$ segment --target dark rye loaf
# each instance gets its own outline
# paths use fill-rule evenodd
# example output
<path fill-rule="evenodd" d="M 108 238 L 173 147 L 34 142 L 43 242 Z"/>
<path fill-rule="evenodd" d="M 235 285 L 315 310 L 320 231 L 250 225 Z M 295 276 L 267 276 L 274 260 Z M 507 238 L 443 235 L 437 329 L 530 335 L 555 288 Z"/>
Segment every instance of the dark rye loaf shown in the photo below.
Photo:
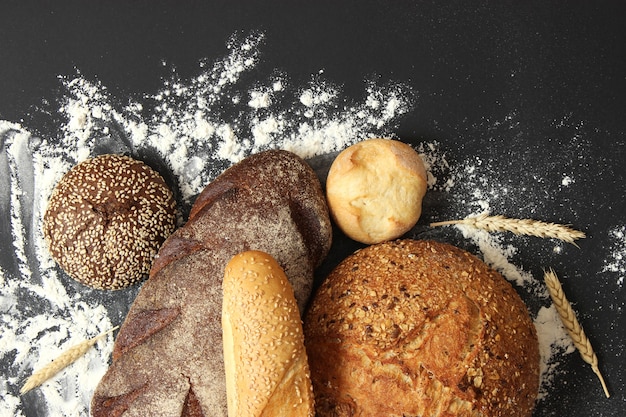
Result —
<path fill-rule="evenodd" d="M 133 304 L 115 342 L 112 364 L 95 391 L 91 406 L 91 416 L 227 416 L 227 410 L 221 327 L 222 281 L 225 266 L 232 256 L 246 250 L 259 250 L 271 254 L 283 268 L 292 283 L 301 312 L 311 292 L 314 269 L 329 251 L 332 233 L 328 212 L 319 181 L 310 167 L 296 155 L 285 151 L 267 151 L 248 158 L 230 168 L 204 189 L 195 202 L 186 225 L 172 234 L 163 245 L 146 281 Z"/>

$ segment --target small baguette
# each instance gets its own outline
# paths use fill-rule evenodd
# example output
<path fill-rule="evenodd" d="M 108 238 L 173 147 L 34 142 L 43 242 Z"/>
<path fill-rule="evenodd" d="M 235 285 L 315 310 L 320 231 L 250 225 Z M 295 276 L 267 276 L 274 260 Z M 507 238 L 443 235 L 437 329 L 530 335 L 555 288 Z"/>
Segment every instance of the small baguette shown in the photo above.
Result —
<path fill-rule="evenodd" d="M 332 229 L 320 182 L 312 168 L 296 154 L 282 150 L 268 150 L 248 157 L 231 167 L 210 183 L 196 199 L 187 222 L 166 240 L 152 266 L 149 279 L 144 283 L 120 329 L 114 346 L 112 363 L 94 393 L 91 409 L 92 417 L 192 417 L 227 417 L 227 400 L 222 341 L 222 282 L 226 265 L 236 254 L 253 249 L 271 254 L 284 269 L 303 312 L 313 284 L 313 270 L 322 262 L 331 245 Z"/>
<path fill-rule="evenodd" d="M 246 251 L 233 257 L 226 266 L 223 287 L 222 324 L 228 410 L 228 417 L 293 416 L 314 416 L 314 400 L 300 314 L 293 289 L 282 269 L 273 257 L 261 251 Z"/>

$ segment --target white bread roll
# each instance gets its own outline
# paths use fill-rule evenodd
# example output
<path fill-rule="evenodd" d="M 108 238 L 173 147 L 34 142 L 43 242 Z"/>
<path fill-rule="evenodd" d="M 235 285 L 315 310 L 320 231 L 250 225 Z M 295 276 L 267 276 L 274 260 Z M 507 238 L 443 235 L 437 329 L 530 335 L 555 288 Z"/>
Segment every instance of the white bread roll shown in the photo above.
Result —
<path fill-rule="evenodd" d="M 251 416 L 314 416 L 314 399 L 304 342 L 301 318 L 292 287 L 282 269 L 273 257 L 261 251 L 247 251 L 233 257 L 226 267 L 223 285 L 222 325 L 223 331 L 224 358 L 229 417 Z"/>
<path fill-rule="evenodd" d="M 377 138 L 363 141 L 346 148 L 336 158 L 330 168 L 326 183 L 327 200 L 331 214 L 336 223 L 347 236 L 357 241 L 367 244 L 374 244 L 400 237 L 416 224 L 421 214 L 423 198 L 427 189 L 427 174 L 422 160 L 419 155 L 410 145 L 394 140 Z"/>

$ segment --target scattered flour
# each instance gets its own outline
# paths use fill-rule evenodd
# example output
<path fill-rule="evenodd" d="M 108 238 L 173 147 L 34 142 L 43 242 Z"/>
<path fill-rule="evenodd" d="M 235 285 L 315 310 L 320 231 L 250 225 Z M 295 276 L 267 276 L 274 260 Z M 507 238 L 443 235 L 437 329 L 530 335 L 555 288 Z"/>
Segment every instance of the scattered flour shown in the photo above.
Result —
<path fill-rule="evenodd" d="M 0 384 L 0 416 L 23 416 L 28 405 L 25 399 L 34 394 L 51 416 L 87 416 L 91 394 L 107 367 L 113 340 L 112 336 L 100 342 L 86 355 L 26 397 L 19 397 L 19 389 L 29 374 L 48 363 L 68 347 L 114 326 L 104 303 L 82 296 L 83 289 L 72 286 L 58 276 L 58 270 L 46 249 L 41 232 L 41 222 L 51 190 L 64 173 L 78 162 L 102 152 L 121 152 L 162 162 L 160 169 L 169 173 L 176 183 L 181 201 L 186 205 L 222 170 L 252 153 L 272 148 L 286 149 L 308 158 L 337 151 L 355 142 L 374 136 L 391 137 L 400 117 L 411 109 L 415 95 L 400 83 L 381 85 L 366 80 L 361 101 L 349 101 L 339 88 L 315 74 L 307 85 L 292 85 L 288 76 L 276 73 L 265 79 L 242 82 L 242 74 L 253 71 L 259 61 L 264 34 L 254 33 L 242 38 L 235 36 L 227 42 L 227 55 L 212 62 L 201 62 L 199 75 L 188 80 L 173 79 L 165 81 L 161 90 L 140 100 L 120 100 L 111 96 L 105 86 L 80 76 L 59 78 L 66 91 L 61 98 L 59 113 L 66 119 L 58 136 L 38 137 L 16 123 L 0 121 L 0 137 L 3 147 L 0 156 L 0 169 L 10 175 L 0 180 L 0 208 L 9 215 L 10 230 L 2 231 L 3 250 L 10 254 L 0 267 L 0 281 L 3 289 L 0 295 L 0 357 L 11 365 L 2 371 L 6 379 Z"/>
<path fill-rule="evenodd" d="M 564 175 L 561 182 L 561 185 L 565 186 L 569 186 L 575 182 L 573 178 L 572 177 L 568 175 Z"/>
<path fill-rule="evenodd" d="M 154 149 L 162 156 L 178 183 L 184 201 L 189 202 L 213 178 L 227 166 L 239 161 L 249 154 L 272 148 L 291 150 L 304 158 L 337 151 L 357 141 L 374 136 L 392 136 L 397 119 L 408 112 L 412 105 L 414 95 L 407 86 L 398 83 L 381 86 L 367 81 L 362 102 L 350 102 L 343 97 L 340 89 L 316 76 L 306 86 L 292 86 L 287 76 L 273 74 L 266 80 L 256 81 L 253 86 L 238 84 L 242 72 L 252 70 L 259 59 L 259 45 L 263 40 L 263 34 L 255 34 L 237 42 L 233 39 L 228 43 L 229 57 L 217 61 L 194 78 L 186 81 L 177 80 L 167 81 L 161 92 L 145 100 L 156 102 L 152 116 L 147 120 L 142 117 L 146 104 L 133 102 L 119 109 L 103 86 L 80 77 L 63 81 L 69 93 L 62 110 L 69 118 L 64 130 L 67 144 L 77 141 L 77 159 L 84 159 L 103 136 L 119 137 L 122 146 L 132 153 L 145 149 Z M 242 106 L 240 97 L 244 97 L 247 106 Z"/>
<path fill-rule="evenodd" d="M 552 386 L 559 383 L 558 377 L 563 371 L 560 366 L 563 355 L 575 352 L 575 348 L 550 300 L 548 292 L 541 277 L 536 277 L 512 261 L 520 250 L 512 242 L 510 235 L 503 233 L 490 233 L 463 225 L 456 225 L 455 227 L 465 239 L 475 246 L 484 262 L 499 272 L 511 283 L 527 292 L 534 300 L 538 306 L 534 306 L 531 311 L 538 336 L 540 349 L 540 367 L 541 379 L 539 400 L 545 400 Z M 495 214 L 511 214 L 501 212 L 502 208 L 508 205 L 502 201 L 516 201 L 511 196 L 520 192 L 511 188 L 490 166 L 490 161 L 481 157 L 470 157 L 466 160 L 451 164 L 445 152 L 438 143 L 422 144 L 418 149 L 427 166 L 429 189 L 449 195 L 450 204 L 446 214 L 452 218 L 440 218 L 436 220 L 449 220 L 491 212 Z M 563 246 L 562 242 L 546 242 L 554 245 L 553 253 L 558 255 L 562 252 Z M 516 118 L 509 116 L 502 122 L 492 122 L 494 126 L 510 123 Z M 563 180 L 563 186 L 568 186 L 571 180 Z"/>
<path fill-rule="evenodd" d="M 66 90 L 59 111 L 66 118 L 59 137 L 39 138 L 18 124 L 0 120 L 0 137 L 4 146 L 0 159 L 0 169 L 11 174 L 8 179 L 0 179 L 0 186 L 6 183 L 8 192 L 0 192 L 0 207 L 10 214 L 10 239 L 16 267 L 0 265 L 0 280 L 3 290 L 0 296 L 0 358 L 10 358 L 13 365 L 5 371 L 6 379 L 0 386 L 0 415 L 23 416 L 23 404 L 18 392 L 28 374 L 55 358 L 64 348 L 115 326 L 102 303 L 84 300 L 80 292 L 66 287 L 46 249 L 40 231 L 46 203 L 55 184 L 73 165 L 104 150 L 156 157 L 174 180 L 183 203 L 189 205 L 198 193 L 225 168 L 253 153 L 272 148 L 291 150 L 305 158 L 332 153 L 367 137 L 393 137 L 399 119 L 411 110 L 415 95 L 406 85 L 395 83 L 380 85 L 373 81 L 365 81 L 363 96 L 357 101 L 348 101 L 339 87 L 323 79 L 323 70 L 303 86 L 293 85 L 287 75 L 276 72 L 266 78 L 243 82 L 242 75 L 254 70 L 261 57 L 263 33 L 254 33 L 242 38 L 235 36 L 227 41 L 227 55 L 212 62 L 202 61 L 198 76 L 187 80 L 174 79 L 165 81 L 161 90 L 140 100 L 122 100 L 123 106 L 103 85 L 80 76 L 60 79 Z M 559 369 L 559 358 L 574 351 L 573 345 L 567 336 L 541 282 L 510 261 L 518 250 L 499 236 L 459 226 L 460 233 L 475 244 L 486 262 L 512 282 L 533 294 L 544 306 L 539 308 L 534 319 L 540 341 L 542 378 L 541 397 L 545 397 Z M 480 157 L 452 165 L 439 142 L 421 143 L 417 148 L 426 165 L 430 190 L 454 195 L 465 216 L 491 210 L 495 201 L 508 192 L 506 186 L 495 183 Z M 113 339 L 109 338 L 99 342 L 91 352 L 38 389 L 38 394 L 52 416 L 86 415 L 91 394 L 107 366 Z M 624 281 L 624 227 L 611 231 L 616 243 L 613 257 L 605 264 L 605 270 L 619 273 Z M 565 174 L 560 183 L 568 187 L 574 180 Z M 511 117 L 494 125 L 512 123 Z M 562 246 L 555 246 L 554 253 L 560 253 Z"/>
<path fill-rule="evenodd" d="M 0 415 L 22 416 L 21 400 L 16 392 L 32 369 L 43 367 L 67 348 L 112 326 L 104 306 L 83 302 L 79 294 L 71 295 L 58 278 L 39 232 L 42 210 L 46 200 L 37 197 L 48 196 L 56 177 L 70 166 L 52 149 L 48 149 L 46 144 L 13 123 L 0 122 L 0 136 L 3 140 L 6 152 L 2 161 L 10 175 L 10 195 L 11 239 L 17 265 L 16 273 L 6 272 L 4 264 L 0 270 L 0 279 L 3 289 L 0 298 L 0 311 L 2 326 L 0 330 L 0 356 L 13 358 L 13 367 L 3 374 L 6 380 L 0 388 L 0 394 L 4 400 L 0 403 Z M 51 381 L 40 388 L 40 394 L 47 399 L 48 410 L 51 415 L 80 415 L 88 401 L 89 392 L 82 387 L 94 387 L 94 383 L 105 373 L 111 349 L 112 338 L 106 341 L 99 341 L 96 351 L 78 360 L 74 368 L 67 368 Z"/>
<path fill-rule="evenodd" d="M 542 299 L 548 299 L 548 294 L 547 289 L 529 273 L 511 263 L 510 259 L 518 251 L 512 244 L 504 244 L 500 235 L 492 234 L 482 230 L 478 230 L 464 225 L 458 225 L 457 227 L 462 233 L 464 237 L 469 239 L 476 244 L 482 255 L 484 262 L 500 273 L 511 282 L 515 283 L 518 287 L 522 287 L 532 291 L 536 296 Z"/>
<path fill-rule="evenodd" d="M 548 394 L 550 387 L 555 383 L 559 383 L 555 380 L 562 372 L 559 360 L 564 354 L 569 354 L 575 352 L 575 348 L 571 340 L 562 324 L 554 305 L 547 307 L 541 307 L 534 321 L 537 332 L 540 350 L 540 366 L 541 382 L 539 394 L 539 401 L 545 399 Z"/>
<path fill-rule="evenodd" d="M 456 176 L 452 170 L 448 162 L 446 152 L 440 150 L 441 146 L 437 141 L 426 143 L 420 143 L 416 150 L 419 154 L 423 162 L 427 172 L 427 183 L 429 190 L 448 191 L 455 185 Z"/>
<path fill-rule="evenodd" d="M 622 288 L 624 283 L 624 278 L 626 275 L 626 225 L 613 228 L 609 232 L 609 237 L 612 243 L 609 257 L 604 262 L 602 272 L 609 272 L 617 275 L 617 283 L 620 288 Z"/>

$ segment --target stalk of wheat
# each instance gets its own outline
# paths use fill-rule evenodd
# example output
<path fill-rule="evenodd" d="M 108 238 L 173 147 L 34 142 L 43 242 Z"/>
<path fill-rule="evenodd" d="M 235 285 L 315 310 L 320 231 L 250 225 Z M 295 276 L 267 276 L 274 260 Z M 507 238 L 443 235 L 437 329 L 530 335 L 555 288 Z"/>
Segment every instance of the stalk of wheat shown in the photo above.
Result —
<path fill-rule="evenodd" d="M 86 353 L 96 342 L 118 328 L 119 326 L 115 327 L 92 338 L 79 343 L 69 348 L 47 365 L 33 373 L 26 381 L 20 391 L 22 395 L 39 386 L 59 372 L 63 369 L 71 364 Z"/>
<path fill-rule="evenodd" d="M 610 395 L 603 377 L 599 369 L 597 357 L 591 345 L 590 341 L 585 334 L 582 327 L 578 321 L 574 312 L 562 289 L 560 282 L 554 271 L 551 269 L 544 272 L 544 279 L 555 307 L 562 321 L 567 332 L 570 336 L 584 361 L 591 365 L 592 370 L 596 374 L 600 381 L 607 399 Z"/>
<path fill-rule="evenodd" d="M 564 225 L 530 219 L 517 219 L 509 218 L 499 215 L 490 216 L 487 212 L 479 215 L 467 217 L 463 219 L 430 223 L 431 227 L 450 225 L 461 224 L 484 230 L 491 232 L 508 231 L 518 235 L 526 235 L 544 238 L 555 238 L 575 245 L 574 241 L 585 237 L 584 233 Z"/>

